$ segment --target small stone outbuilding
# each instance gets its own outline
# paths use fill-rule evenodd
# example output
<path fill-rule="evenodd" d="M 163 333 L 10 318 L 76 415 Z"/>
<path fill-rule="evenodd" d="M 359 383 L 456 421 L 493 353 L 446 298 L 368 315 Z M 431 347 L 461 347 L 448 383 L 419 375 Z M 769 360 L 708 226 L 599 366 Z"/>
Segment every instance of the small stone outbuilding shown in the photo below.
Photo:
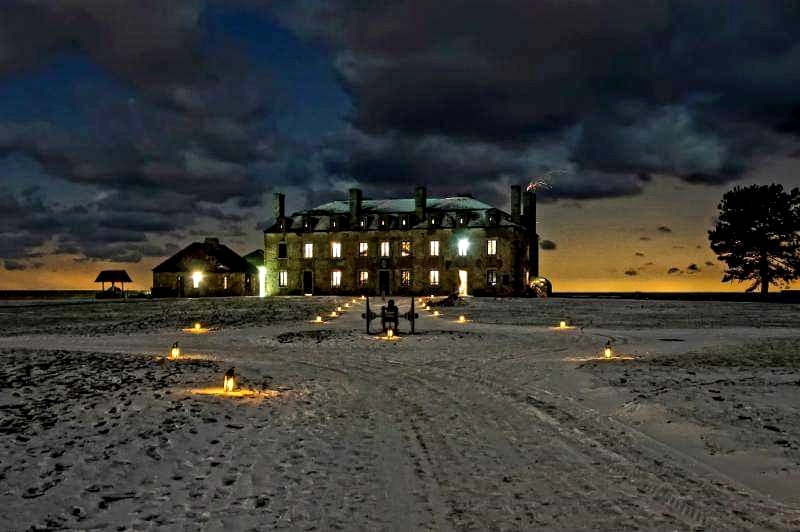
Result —
<path fill-rule="evenodd" d="M 194 242 L 154 268 L 152 293 L 153 297 L 199 297 L 222 296 L 241 296 L 254 295 L 257 291 L 257 270 L 251 263 L 223 244 L 216 238 L 206 238 L 204 242 Z"/>

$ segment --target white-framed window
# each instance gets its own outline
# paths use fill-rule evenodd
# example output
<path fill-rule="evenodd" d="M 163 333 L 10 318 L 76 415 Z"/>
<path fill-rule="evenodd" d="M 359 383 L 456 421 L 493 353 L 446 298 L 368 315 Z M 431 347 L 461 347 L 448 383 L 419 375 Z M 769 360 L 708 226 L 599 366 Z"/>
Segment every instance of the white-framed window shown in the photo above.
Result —
<path fill-rule="evenodd" d="M 200 285 L 201 280 L 203 279 L 203 275 L 202 272 L 196 271 L 192 273 L 193 288 L 197 289 Z"/>
<path fill-rule="evenodd" d="M 430 270 L 429 273 L 429 283 L 433 286 L 438 286 L 439 284 L 439 270 Z"/>
<path fill-rule="evenodd" d="M 288 271 L 284 270 L 282 270 L 278 272 L 278 287 L 284 288 L 288 286 Z"/>
<path fill-rule="evenodd" d="M 304 243 L 304 252 L 303 256 L 308 259 L 313 258 L 314 254 L 314 244 L 312 243 Z"/>
<path fill-rule="evenodd" d="M 342 275 L 342 271 L 340 270 L 333 270 L 331 273 L 331 284 L 332 288 L 337 288 L 341 287 Z"/>
<path fill-rule="evenodd" d="M 358 272 L 358 280 L 359 286 L 363 287 L 367 286 L 368 281 L 369 277 L 369 272 L 364 270 L 362 270 Z"/>
<path fill-rule="evenodd" d="M 411 271 L 409 270 L 401 270 L 400 275 L 400 285 L 403 287 L 409 287 L 411 283 Z"/>
<path fill-rule="evenodd" d="M 441 243 L 437 240 L 431 240 L 429 243 L 429 252 L 430 256 L 439 256 L 440 244 Z"/>
<path fill-rule="evenodd" d="M 496 286 L 497 284 L 497 271 L 495 270 L 487 270 L 486 281 L 487 286 L 492 287 Z"/>
<path fill-rule="evenodd" d="M 380 241 L 380 256 L 383 257 L 389 257 L 390 255 L 390 242 L 386 241 L 382 241 L 381 243 Z"/>
<path fill-rule="evenodd" d="M 334 258 L 341 258 L 342 255 L 341 252 L 342 249 L 341 242 L 332 242 L 331 245 L 331 257 Z"/>
<path fill-rule="evenodd" d="M 400 255 L 403 257 L 407 257 L 412 255 L 412 252 L 411 241 L 401 241 L 400 246 Z"/>
<path fill-rule="evenodd" d="M 359 242 L 359 249 L 358 247 L 360 257 L 366 257 L 368 256 L 369 248 L 368 242 Z"/>
<path fill-rule="evenodd" d="M 493 256 L 497 255 L 497 239 L 488 239 L 487 242 L 486 252 L 488 256 Z"/>
<path fill-rule="evenodd" d="M 462 256 L 467 256 L 469 247 L 469 240 L 465 238 L 462 238 L 458 240 L 458 255 L 464 257 Z"/>

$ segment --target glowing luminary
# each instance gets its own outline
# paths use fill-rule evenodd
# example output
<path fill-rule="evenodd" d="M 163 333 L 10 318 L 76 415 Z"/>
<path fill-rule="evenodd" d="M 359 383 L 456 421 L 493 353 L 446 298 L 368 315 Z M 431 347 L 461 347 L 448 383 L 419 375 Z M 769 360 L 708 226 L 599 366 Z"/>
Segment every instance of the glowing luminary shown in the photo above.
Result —
<path fill-rule="evenodd" d="M 361 300 L 365 300 L 366 298 L 363 294 L 361 297 Z"/>
<path fill-rule="evenodd" d="M 562 320 L 559 324 L 559 328 L 561 328 L 563 329 L 567 327 L 567 325 L 566 321 Z"/>
<path fill-rule="evenodd" d="M 430 306 L 426 304 L 424 308 L 424 310 L 430 310 Z"/>
<path fill-rule="evenodd" d="M 607 343 L 604 348 L 603 353 L 604 358 L 611 358 L 613 354 L 613 352 L 610 343 Z"/>
<path fill-rule="evenodd" d="M 337 306 L 336 311 L 340 312 L 344 311 L 343 310 L 341 306 Z"/>
<path fill-rule="evenodd" d="M 230 368 L 224 375 L 223 387 L 223 391 L 227 393 L 234 391 L 235 383 L 235 368 Z"/>
<path fill-rule="evenodd" d="M 330 314 L 330 317 L 334 318 L 338 316 L 337 312 L 336 311 L 332 311 Z"/>
<path fill-rule="evenodd" d="M 354 298 L 350 301 L 354 304 L 357 302 L 357 299 Z"/>
<path fill-rule="evenodd" d="M 388 329 L 387 332 L 387 338 L 392 339 L 394 335 L 394 331 L 392 329 Z"/>
<path fill-rule="evenodd" d="M 349 308 L 351 307 L 351 303 L 347 302 L 349 303 L 345 303 L 345 308 Z"/>
<path fill-rule="evenodd" d="M 436 310 L 433 312 L 433 316 L 437 317 L 440 316 L 440 312 L 437 310 Z"/>
<path fill-rule="evenodd" d="M 466 317 L 464 315 L 460 315 L 458 318 L 458 322 L 461 323 L 465 323 L 466 321 Z"/>
<path fill-rule="evenodd" d="M 170 352 L 170 358 L 172 359 L 176 359 L 180 357 L 180 348 L 178 342 L 175 342 L 172 346 Z"/>
<path fill-rule="evenodd" d="M 194 324 L 194 328 L 197 332 L 198 331 L 201 329 L 201 325 L 199 322 Z"/>
<path fill-rule="evenodd" d="M 314 321 L 317 323 L 322 323 L 323 319 L 321 315 L 317 315 Z"/>

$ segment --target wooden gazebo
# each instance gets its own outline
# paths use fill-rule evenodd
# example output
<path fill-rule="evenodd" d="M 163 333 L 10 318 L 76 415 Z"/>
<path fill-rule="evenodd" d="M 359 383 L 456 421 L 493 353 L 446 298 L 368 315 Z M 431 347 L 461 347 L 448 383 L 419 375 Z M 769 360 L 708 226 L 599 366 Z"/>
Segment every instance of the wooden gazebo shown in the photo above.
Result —
<path fill-rule="evenodd" d="M 132 282 L 132 280 L 125 270 L 103 270 L 98 275 L 94 282 L 101 282 L 101 297 L 125 297 L 124 282 Z M 110 282 L 111 286 L 107 293 L 105 287 L 105 282 Z M 116 288 L 116 283 L 121 283 L 121 289 Z"/>

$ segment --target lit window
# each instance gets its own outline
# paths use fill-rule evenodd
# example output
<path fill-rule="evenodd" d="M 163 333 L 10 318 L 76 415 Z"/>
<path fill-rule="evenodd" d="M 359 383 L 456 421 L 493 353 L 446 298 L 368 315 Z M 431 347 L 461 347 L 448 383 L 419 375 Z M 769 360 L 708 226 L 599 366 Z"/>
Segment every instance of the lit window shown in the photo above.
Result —
<path fill-rule="evenodd" d="M 383 257 L 389 257 L 390 255 L 390 242 L 386 241 L 382 241 L 384 242 L 380 242 L 380 256 Z"/>
<path fill-rule="evenodd" d="M 286 259 L 287 257 L 287 246 L 286 242 L 279 242 L 278 247 L 278 259 Z"/>
<path fill-rule="evenodd" d="M 313 258 L 313 247 L 314 247 L 313 243 L 305 243 L 304 246 L 304 258 Z"/>
<path fill-rule="evenodd" d="M 438 286 L 439 284 L 439 270 L 430 270 L 429 273 L 429 281 L 432 286 Z"/>
<path fill-rule="evenodd" d="M 367 257 L 368 255 L 368 243 L 366 242 L 359 242 L 359 256 L 362 257 Z"/>
<path fill-rule="evenodd" d="M 439 256 L 439 241 L 437 240 L 431 240 L 430 243 L 430 256 Z"/>
<path fill-rule="evenodd" d="M 334 258 L 341 258 L 341 243 L 339 242 L 332 242 L 331 245 L 331 257 Z"/>
<path fill-rule="evenodd" d="M 287 287 L 288 283 L 288 272 L 284 270 L 278 272 L 278 286 L 282 288 Z"/>
<path fill-rule="evenodd" d="M 467 256 L 469 245 L 469 241 L 466 239 L 460 239 L 458 242 L 458 255 L 461 256 Z"/>
<path fill-rule="evenodd" d="M 339 270 L 335 270 L 331 272 L 331 285 L 333 288 L 337 288 L 341 286 L 342 274 L 343 273 Z"/>
<path fill-rule="evenodd" d="M 331 218 L 331 225 L 332 229 L 337 229 L 338 224 L 336 218 Z"/>
<path fill-rule="evenodd" d="M 193 272 L 192 276 L 193 284 L 193 288 L 198 289 L 203 276 L 202 272 L 197 271 Z"/>
<path fill-rule="evenodd" d="M 228 275 L 224 275 L 223 278 L 223 288 L 224 290 L 228 290 Z"/>
<path fill-rule="evenodd" d="M 366 229 L 368 225 L 368 218 L 366 217 L 362 217 L 360 220 L 360 228 L 362 229 Z"/>
<path fill-rule="evenodd" d="M 497 240 L 495 239 L 489 239 L 491 240 L 487 240 L 487 255 L 492 256 L 496 255 L 497 253 Z"/>
<path fill-rule="evenodd" d="M 497 271 L 495 270 L 487 270 L 487 286 L 493 287 L 497 285 Z"/>
<path fill-rule="evenodd" d="M 401 228 L 406 229 L 408 226 L 408 218 L 407 216 L 403 216 L 400 221 L 401 227 Z"/>
<path fill-rule="evenodd" d="M 430 219 L 430 224 L 431 226 L 435 226 L 437 221 L 435 216 L 431 216 Z"/>
<path fill-rule="evenodd" d="M 367 286 L 369 276 L 368 271 L 361 270 L 358 274 L 358 278 L 359 286 L 363 287 Z"/>
<path fill-rule="evenodd" d="M 411 241 L 401 241 L 400 248 L 400 254 L 404 257 L 411 256 Z"/>
<path fill-rule="evenodd" d="M 406 287 L 410 286 L 411 274 L 410 270 L 401 270 L 400 275 L 400 284 L 402 287 Z"/>

